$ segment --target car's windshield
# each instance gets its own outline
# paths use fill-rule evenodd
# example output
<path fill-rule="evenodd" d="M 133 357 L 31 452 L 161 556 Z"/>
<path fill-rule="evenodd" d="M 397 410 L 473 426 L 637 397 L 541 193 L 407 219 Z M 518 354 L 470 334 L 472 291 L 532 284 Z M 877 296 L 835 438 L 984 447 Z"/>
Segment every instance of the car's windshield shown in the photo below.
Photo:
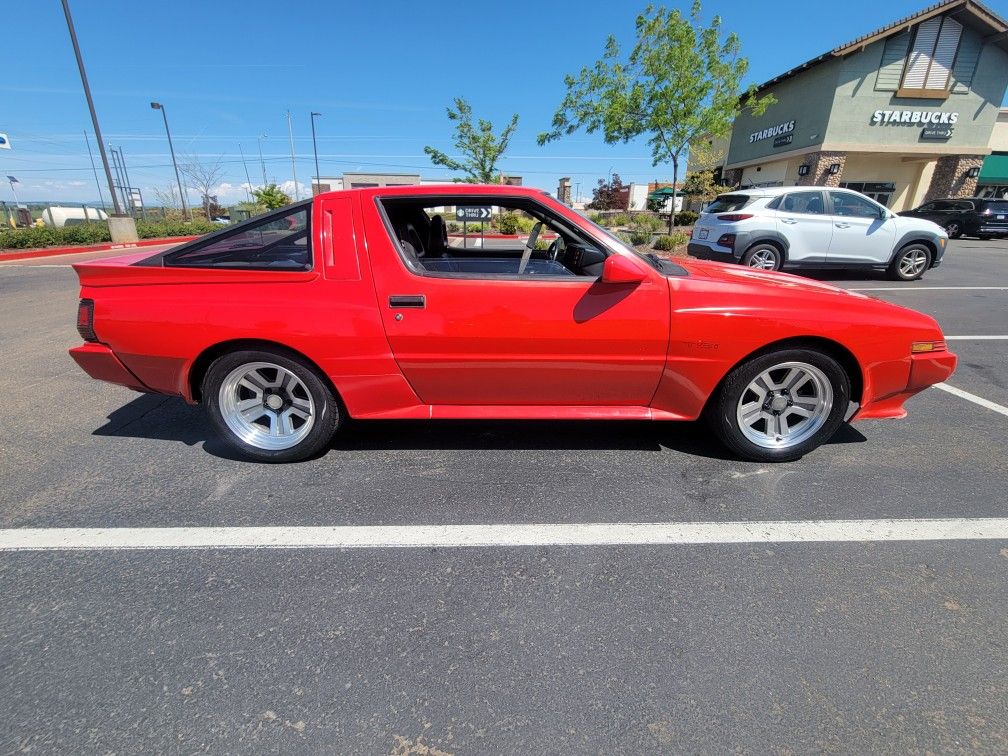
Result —
<path fill-rule="evenodd" d="M 1008 214 L 1008 202 L 984 202 L 984 212 L 990 214 Z"/>
<path fill-rule="evenodd" d="M 592 227 L 600 232 L 615 246 L 619 249 L 631 253 L 659 272 L 663 272 L 663 267 L 660 258 L 653 254 L 646 254 L 639 252 L 610 230 L 598 224 L 581 211 L 575 211 Z"/>

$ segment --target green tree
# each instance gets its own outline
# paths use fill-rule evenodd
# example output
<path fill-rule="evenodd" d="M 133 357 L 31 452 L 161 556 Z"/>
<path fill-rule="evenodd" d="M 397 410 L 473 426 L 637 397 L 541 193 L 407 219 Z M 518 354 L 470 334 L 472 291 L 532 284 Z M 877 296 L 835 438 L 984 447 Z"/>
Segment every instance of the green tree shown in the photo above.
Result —
<path fill-rule="evenodd" d="M 770 94 L 758 98 L 753 86 L 740 98 L 741 82 L 748 69 L 748 61 L 740 56 L 741 44 L 735 32 L 722 36 L 720 16 L 714 16 L 707 28 L 701 24 L 699 0 L 695 0 L 688 18 L 679 11 L 649 5 L 636 19 L 636 44 L 627 56 L 623 56 L 614 37 L 608 39 L 603 56 L 590 67 L 582 68 L 577 78 L 569 74 L 565 79 L 567 94 L 553 117 L 551 130 L 538 136 L 540 145 L 582 129 L 590 133 L 601 130 L 607 143 L 627 142 L 641 136 L 648 137 L 653 165 L 671 163 L 673 176 L 672 208 L 675 204 L 675 190 L 680 164 L 687 155 L 689 142 L 701 135 L 711 138 L 725 135 L 743 106 L 760 116 L 775 100 Z M 670 213 L 669 228 L 671 234 L 674 213 Z"/>
<path fill-rule="evenodd" d="M 519 117 L 516 113 L 500 135 L 496 136 L 491 122 L 481 119 L 474 124 L 472 109 L 466 99 L 458 97 L 454 102 L 455 109 L 447 108 L 448 119 L 455 122 L 455 148 L 462 158 L 458 160 L 431 146 L 425 146 L 424 151 L 434 164 L 464 173 L 464 177 L 454 180 L 470 183 L 499 183 L 497 163 L 505 152 L 518 123 Z"/>
<path fill-rule="evenodd" d="M 273 182 L 262 187 L 252 190 L 252 194 L 257 204 L 262 206 L 269 210 L 277 209 L 285 206 L 291 204 L 292 199 Z"/>
<path fill-rule="evenodd" d="M 730 187 L 715 183 L 713 170 L 702 170 L 688 173 L 682 189 L 682 193 L 706 204 L 722 193 L 729 191 Z"/>

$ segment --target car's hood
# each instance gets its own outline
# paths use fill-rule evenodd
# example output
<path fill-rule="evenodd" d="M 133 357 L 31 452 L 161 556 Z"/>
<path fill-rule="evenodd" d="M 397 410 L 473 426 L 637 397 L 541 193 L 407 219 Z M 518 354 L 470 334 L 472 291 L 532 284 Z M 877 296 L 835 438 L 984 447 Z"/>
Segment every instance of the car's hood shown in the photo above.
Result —
<path fill-rule="evenodd" d="M 693 276 L 733 285 L 748 285 L 779 288 L 798 293 L 818 293 L 854 296 L 864 298 L 863 295 L 801 276 L 786 273 L 757 270 L 735 264 L 722 263 L 691 258 L 675 259 L 676 264 L 684 268 Z"/>

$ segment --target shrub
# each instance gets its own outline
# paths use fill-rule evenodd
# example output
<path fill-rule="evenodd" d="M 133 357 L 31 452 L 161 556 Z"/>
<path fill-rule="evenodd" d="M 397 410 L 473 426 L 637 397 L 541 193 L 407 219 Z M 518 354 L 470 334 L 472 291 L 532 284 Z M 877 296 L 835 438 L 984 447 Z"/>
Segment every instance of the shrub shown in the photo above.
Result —
<path fill-rule="evenodd" d="M 456 233 L 462 231 L 462 224 L 452 221 L 446 223 L 447 232 L 452 233 Z"/>
<path fill-rule="evenodd" d="M 646 231 L 632 230 L 629 234 L 630 243 L 636 246 L 640 246 L 649 243 L 652 237 L 651 232 Z"/>
<path fill-rule="evenodd" d="M 685 210 L 676 214 L 675 221 L 675 225 L 686 226 L 693 226 L 698 218 L 698 213 L 693 211 Z"/>
<path fill-rule="evenodd" d="M 136 225 L 139 238 L 143 239 L 201 235 L 212 231 L 219 230 L 223 226 L 201 219 L 194 219 L 194 222 L 168 221 L 155 222 L 147 221 L 139 221 Z"/>
<path fill-rule="evenodd" d="M 654 249 L 660 251 L 672 251 L 688 241 L 686 235 L 681 233 L 676 233 L 672 235 L 662 235 L 657 238 L 654 243 Z"/>
<path fill-rule="evenodd" d="M 88 245 L 106 243 L 111 241 L 108 224 L 95 222 L 71 225 L 60 228 L 41 226 L 34 226 L 26 228 L 0 228 L 0 249 L 29 249 L 69 245 Z M 204 220 L 197 220 L 191 223 L 178 221 L 163 221 L 159 222 L 141 221 L 136 224 L 139 238 L 143 239 L 201 235 L 222 227 Z"/>
<path fill-rule="evenodd" d="M 513 212 L 501 212 L 496 219 L 496 225 L 501 234 L 514 234 L 518 233 L 519 227 L 519 218 L 517 214 Z"/>
<path fill-rule="evenodd" d="M 643 213 L 639 213 L 630 218 L 630 225 L 633 230 L 644 232 L 644 231 L 653 233 L 658 231 L 663 227 L 664 223 L 661 218 L 656 215 Z"/>

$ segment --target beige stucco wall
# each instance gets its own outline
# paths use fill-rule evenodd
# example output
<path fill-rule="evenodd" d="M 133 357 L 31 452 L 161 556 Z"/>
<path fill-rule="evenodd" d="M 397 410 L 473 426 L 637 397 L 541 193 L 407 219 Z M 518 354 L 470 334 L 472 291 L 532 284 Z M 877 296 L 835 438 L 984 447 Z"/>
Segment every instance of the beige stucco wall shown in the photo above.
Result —
<path fill-rule="evenodd" d="M 992 151 L 1004 152 L 1008 152 L 1008 109 L 1001 109 L 993 129 L 989 146 Z"/>
<path fill-rule="evenodd" d="M 841 180 L 847 182 L 894 182 L 895 191 L 890 202 L 890 208 L 896 212 L 916 206 L 914 201 L 918 193 L 922 196 L 929 182 L 925 182 L 923 187 L 919 186 L 922 172 L 925 166 L 930 165 L 933 171 L 934 159 L 926 162 L 914 161 L 903 161 L 900 155 L 887 155 L 883 153 L 848 153 Z"/>

